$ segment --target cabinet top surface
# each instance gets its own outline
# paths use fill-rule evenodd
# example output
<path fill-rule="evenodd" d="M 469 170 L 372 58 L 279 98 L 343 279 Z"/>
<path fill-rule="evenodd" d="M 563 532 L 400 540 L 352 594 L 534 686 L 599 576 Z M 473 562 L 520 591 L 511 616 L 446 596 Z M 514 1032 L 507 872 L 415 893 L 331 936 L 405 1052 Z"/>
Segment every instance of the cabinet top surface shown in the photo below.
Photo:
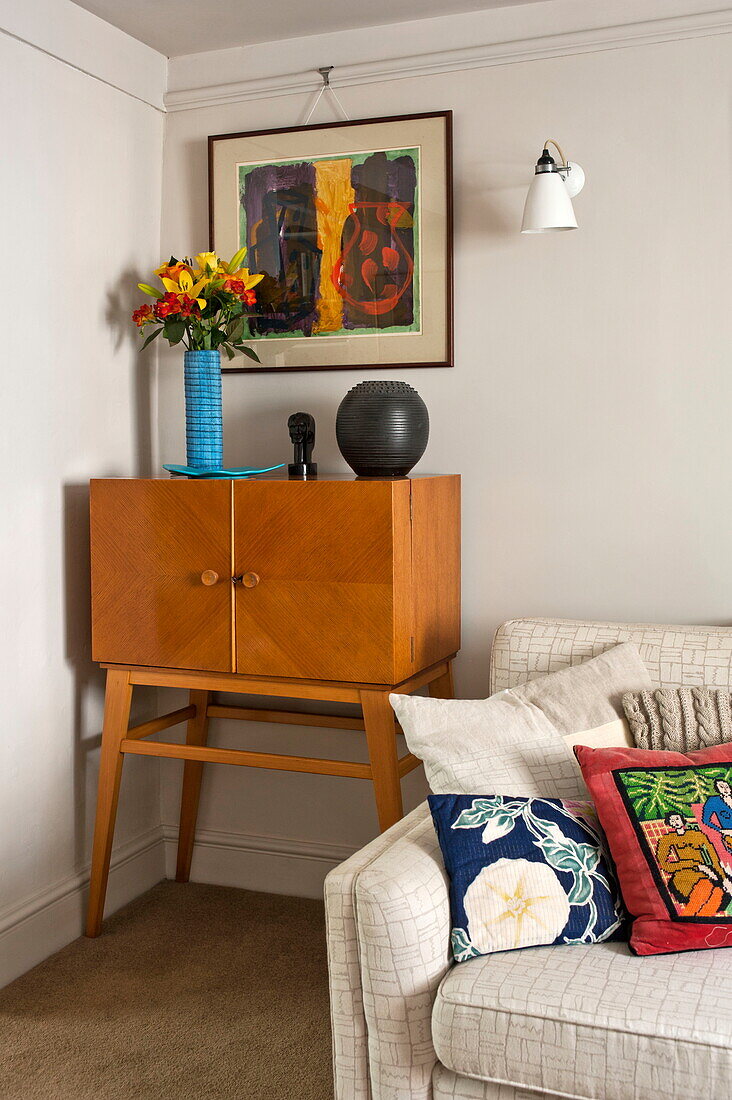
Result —
<path fill-rule="evenodd" d="M 408 482 L 414 480 L 432 480 L 444 477 L 460 477 L 460 474 L 420 474 L 403 477 L 360 477 L 354 474 L 340 473 L 322 474 L 304 479 L 295 477 L 291 478 L 283 470 L 271 473 L 242 478 L 221 478 L 217 479 L 203 478 L 189 478 L 178 476 L 163 475 L 146 478 L 128 477 L 95 478 L 91 481 L 126 481 L 149 482 L 165 481 L 190 482 L 204 481 L 208 483 L 212 481 L 259 482 L 291 482 L 295 483 L 326 482 L 343 482 L 382 483 Z"/>

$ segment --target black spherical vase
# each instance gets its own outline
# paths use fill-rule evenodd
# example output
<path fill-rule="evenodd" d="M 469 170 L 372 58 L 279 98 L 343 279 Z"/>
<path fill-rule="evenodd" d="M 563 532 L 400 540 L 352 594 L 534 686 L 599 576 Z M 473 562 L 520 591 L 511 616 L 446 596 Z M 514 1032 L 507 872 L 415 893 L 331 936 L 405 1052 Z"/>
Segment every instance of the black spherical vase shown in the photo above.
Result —
<path fill-rule="evenodd" d="M 336 437 L 342 455 L 357 475 L 367 477 L 394 477 L 405 476 L 421 458 L 426 448 L 429 436 L 429 418 L 427 408 L 419 394 L 409 384 L 399 381 L 366 381 L 355 386 L 346 394 L 339 407 L 336 420 Z"/>

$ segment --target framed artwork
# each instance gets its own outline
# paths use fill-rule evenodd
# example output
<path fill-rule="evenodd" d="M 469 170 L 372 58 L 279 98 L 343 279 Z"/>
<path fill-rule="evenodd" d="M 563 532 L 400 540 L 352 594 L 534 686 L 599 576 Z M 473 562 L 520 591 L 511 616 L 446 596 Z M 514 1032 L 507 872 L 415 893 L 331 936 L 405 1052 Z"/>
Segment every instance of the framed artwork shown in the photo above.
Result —
<path fill-rule="evenodd" d="M 226 366 L 227 371 L 247 372 L 358 368 L 452 367 L 452 117 L 450 111 L 212 136 L 208 138 L 210 248 L 227 257 L 245 245 L 249 270 L 265 275 L 256 288 L 257 301 L 243 338 L 256 350 L 262 365 Z"/>

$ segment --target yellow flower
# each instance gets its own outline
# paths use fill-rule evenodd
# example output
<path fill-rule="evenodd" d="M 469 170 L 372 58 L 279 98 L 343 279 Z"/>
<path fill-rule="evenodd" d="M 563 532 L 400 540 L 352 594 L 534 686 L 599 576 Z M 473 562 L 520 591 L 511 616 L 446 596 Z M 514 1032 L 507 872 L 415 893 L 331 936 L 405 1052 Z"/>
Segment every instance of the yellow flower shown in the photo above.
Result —
<path fill-rule="evenodd" d="M 247 290 L 251 289 L 259 283 L 264 278 L 263 274 L 250 274 L 249 268 L 241 268 L 236 271 L 229 274 L 228 279 L 233 280 L 237 280 L 243 282 Z"/>
<path fill-rule="evenodd" d="M 218 255 L 214 252 L 201 252 L 195 258 L 195 262 L 197 266 L 197 274 L 201 276 L 206 274 L 211 275 L 215 273 L 219 268 L 220 262 Z"/>
<path fill-rule="evenodd" d="M 165 277 L 161 277 L 161 281 L 168 292 L 187 295 L 188 297 L 196 300 L 201 309 L 205 308 L 207 304 L 206 299 L 200 295 L 205 286 L 211 281 L 208 277 L 201 278 L 194 283 L 194 281 L 188 269 L 181 271 L 178 275 L 177 282 L 172 279 Z"/>

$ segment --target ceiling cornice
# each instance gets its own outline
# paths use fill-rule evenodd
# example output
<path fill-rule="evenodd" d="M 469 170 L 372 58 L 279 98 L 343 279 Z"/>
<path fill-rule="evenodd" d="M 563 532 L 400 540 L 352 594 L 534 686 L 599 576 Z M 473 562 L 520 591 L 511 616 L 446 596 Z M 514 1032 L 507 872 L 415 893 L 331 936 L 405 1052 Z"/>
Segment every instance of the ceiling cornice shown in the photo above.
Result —
<path fill-rule="evenodd" d="M 617 25 L 493 42 L 442 51 L 423 51 L 405 56 L 338 67 L 338 88 L 537 60 L 590 52 L 604 51 L 728 33 L 732 33 L 732 8 L 723 10 L 623 23 Z M 263 99 L 311 92 L 319 86 L 317 74 L 311 69 L 209 86 L 177 89 L 165 95 L 166 109 L 171 112 L 219 106 L 254 99 Z"/>

